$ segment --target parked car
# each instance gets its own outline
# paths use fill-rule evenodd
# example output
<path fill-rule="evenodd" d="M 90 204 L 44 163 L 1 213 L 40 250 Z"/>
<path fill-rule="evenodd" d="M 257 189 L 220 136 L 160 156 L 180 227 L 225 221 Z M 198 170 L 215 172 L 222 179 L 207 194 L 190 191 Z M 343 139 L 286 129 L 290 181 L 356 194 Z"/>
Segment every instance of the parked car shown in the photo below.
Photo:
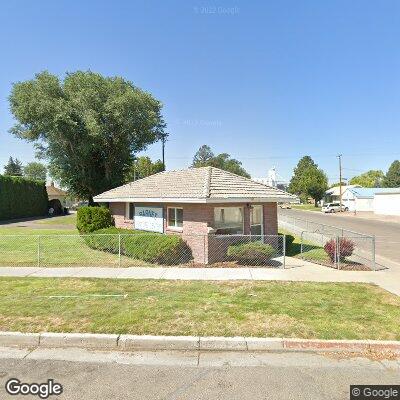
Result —
<path fill-rule="evenodd" d="M 292 207 L 290 203 L 281 203 L 280 206 L 281 209 L 291 209 Z"/>
<path fill-rule="evenodd" d="M 339 205 L 341 204 L 337 202 L 335 203 L 328 203 L 324 204 L 321 210 L 324 213 L 334 213 L 344 211 L 348 211 L 348 207 L 347 207 L 342 204 L 342 206 Z"/>

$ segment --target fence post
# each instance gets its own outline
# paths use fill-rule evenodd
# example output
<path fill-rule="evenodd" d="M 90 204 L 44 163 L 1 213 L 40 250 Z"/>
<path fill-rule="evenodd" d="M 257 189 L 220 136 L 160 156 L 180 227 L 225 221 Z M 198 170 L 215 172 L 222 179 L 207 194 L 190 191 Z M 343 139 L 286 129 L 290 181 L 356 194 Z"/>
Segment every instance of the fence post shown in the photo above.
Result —
<path fill-rule="evenodd" d="M 376 239 L 374 234 L 372 237 L 372 256 L 373 270 L 376 271 L 376 256 L 375 252 L 376 248 Z"/>
<path fill-rule="evenodd" d="M 286 234 L 284 234 L 283 237 L 283 247 L 282 245 L 283 249 L 283 269 L 285 269 L 286 265 Z"/>
<path fill-rule="evenodd" d="M 118 237 L 119 241 L 118 242 L 118 250 L 119 248 L 118 257 L 118 264 L 120 268 L 121 266 L 121 234 L 119 234 Z"/>
<path fill-rule="evenodd" d="M 41 256 L 40 252 L 41 248 L 41 239 L 40 241 L 41 236 L 39 235 L 38 234 L 37 250 L 37 265 L 39 268 L 41 263 L 40 260 Z"/>
<path fill-rule="evenodd" d="M 336 259 L 337 269 L 340 270 L 340 243 L 338 235 L 336 238 Z"/>
<path fill-rule="evenodd" d="M 302 230 L 301 235 L 301 258 L 303 258 L 303 233 L 304 233 Z"/>

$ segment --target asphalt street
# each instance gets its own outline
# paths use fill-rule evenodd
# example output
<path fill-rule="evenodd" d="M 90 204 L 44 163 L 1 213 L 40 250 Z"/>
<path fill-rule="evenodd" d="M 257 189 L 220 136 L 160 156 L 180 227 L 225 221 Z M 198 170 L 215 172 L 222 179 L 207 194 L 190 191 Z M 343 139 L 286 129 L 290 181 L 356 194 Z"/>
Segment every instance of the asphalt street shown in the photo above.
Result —
<path fill-rule="evenodd" d="M 77 400 L 105 399 L 176 400 L 214 400 L 318 399 L 341 400 L 349 398 L 350 384 L 398 384 L 400 377 L 400 363 L 396 360 L 389 360 L 372 361 L 366 358 L 339 358 L 331 356 L 306 353 L 256 353 L 230 352 L 219 353 L 211 352 L 201 354 L 193 352 L 113 353 L 90 352 L 76 349 L 43 350 L 39 349 L 31 353 L 0 352 L 0 399 L 30 399 L 35 397 L 27 396 L 11 396 L 5 392 L 5 382 L 11 378 L 16 378 L 25 383 L 42 383 L 51 378 L 63 386 L 63 394 L 54 398 Z"/>
<path fill-rule="evenodd" d="M 331 225 L 369 235 L 375 235 L 376 239 L 376 251 L 377 255 L 388 259 L 400 264 L 400 223 L 396 222 L 375 220 L 374 219 L 358 218 L 350 214 L 343 215 L 339 213 L 333 214 L 324 214 L 320 212 L 296 210 L 279 210 L 279 214 L 287 215 L 298 218 L 314 222 Z"/>

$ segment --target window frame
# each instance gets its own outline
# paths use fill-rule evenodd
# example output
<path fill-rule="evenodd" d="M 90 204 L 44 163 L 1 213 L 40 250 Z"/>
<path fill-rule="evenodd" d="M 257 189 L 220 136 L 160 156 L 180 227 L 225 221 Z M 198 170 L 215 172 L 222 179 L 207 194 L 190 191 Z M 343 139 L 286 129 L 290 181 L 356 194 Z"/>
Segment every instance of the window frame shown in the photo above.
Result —
<path fill-rule="evenodd" d="M 133 221 L 135 216 L 135 208 L 134 203 L 130 202 L 126 202 L 125 205 L 125 220 Z M 130 207 L 132 207 L 132 218 L 130 218 Z"/>
<path fill-rule="evenodd" d="M 242 211 L 241 216 L 242 214 L 242 233 L 230 234 L 227 235 L 244 235 L 245 229 L 245 218 L 244 214 L 245 210 L 244 211 L 244 206 L 214 206 L 214 211 L 213 215 L 214 221 L 214 227 L 216 230 L 220 229 L 224 229 L 222 228 L 218 228 L 216 227 L 215 212 L 216 209 L 225 209 L 232 208 L 241 209 Z"/>
<path fill-rule="evenodd" d="M 184 221 L 183 214 L 183 207 L 175 207 L 171 206 L 170 208 L 168 205 L 167 209 L 166 222 L 167 229 L 173 230 L 177 230 L 182 231 L 183 229 L 183 219 Z M 177 209 L 182 210 L 182 226 L 177 226 Z M 171 210 L 174 210 L 174 217 L 175 225 L 169 225 L 170 219 L 170 214 Z"/>
<path fill-rule="evenodd" d="M 256 226 L 260 225 L 261 227 L 261 236 L 265 235 L 264 234 L 264 208 L 262 204 L 255 204 L 257 205 L 252 205 L 250 211 L 250 235 L 253 235 L 251 231 L 252 226 Z M 261 207 L 261 220 L 260 224 L 253 224 L 252 221 L 252 213 L 254 209 L 254 207 Z"/>

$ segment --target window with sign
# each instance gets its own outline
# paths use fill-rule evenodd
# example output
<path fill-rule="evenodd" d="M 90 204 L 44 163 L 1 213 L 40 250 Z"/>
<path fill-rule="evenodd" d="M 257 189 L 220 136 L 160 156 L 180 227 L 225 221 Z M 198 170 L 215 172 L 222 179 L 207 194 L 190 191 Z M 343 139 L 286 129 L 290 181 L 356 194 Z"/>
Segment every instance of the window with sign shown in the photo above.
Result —
<path fill-rule="evenodd" d="M 183 226 L 183 208 L 174 207 L 170 207 L 169 209 L 168 207 L 168 227 L 173 228 L 182 228 Z"/>
<path fill-rule="evenodd" d="M 243 212 L 243 207 L 214 207 L 214 226 L 217 234 L 243 234 L 243 225 L 244 221 Z"/>

